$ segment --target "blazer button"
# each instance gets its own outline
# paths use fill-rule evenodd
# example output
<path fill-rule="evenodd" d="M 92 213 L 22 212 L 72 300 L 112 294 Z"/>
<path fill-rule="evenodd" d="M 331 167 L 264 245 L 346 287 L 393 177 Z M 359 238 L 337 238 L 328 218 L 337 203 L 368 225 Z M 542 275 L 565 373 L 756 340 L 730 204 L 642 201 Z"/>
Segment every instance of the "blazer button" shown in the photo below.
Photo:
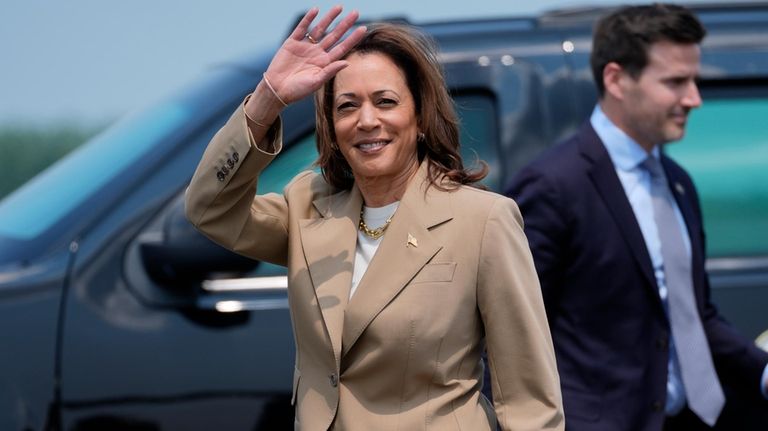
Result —
<path fill-rule="evenodd" d="M 338 376 L 334 373 L 333 373 L 329 375 L 329 379 L 331 386 L 335 388 L 336 387 L 338 386 Z"/>
<path fill-rule="evenodd" d="M 232 159 L 228 159 L 226 163 L 227 165 L 230 169 L 234 167 L 235 163 Z"/>
<path fill-rule="evenodd" d="M 232 158 L 235 162 L 239 161 L 239 153 L 235 151 L 232 156 Z"/>
<path fill-rule="evenodd" d="M 230 171 L 229 170 L 226 166 L 221 166 L 223 167 L 219 170 L 225 175 L 228 175 Z"/>
<path fill-rule="evenodd" d="M 216 175 L 218 180 L 222 182 L 225 180 L 226 176 L 222 171 L 218 171 Z"/>

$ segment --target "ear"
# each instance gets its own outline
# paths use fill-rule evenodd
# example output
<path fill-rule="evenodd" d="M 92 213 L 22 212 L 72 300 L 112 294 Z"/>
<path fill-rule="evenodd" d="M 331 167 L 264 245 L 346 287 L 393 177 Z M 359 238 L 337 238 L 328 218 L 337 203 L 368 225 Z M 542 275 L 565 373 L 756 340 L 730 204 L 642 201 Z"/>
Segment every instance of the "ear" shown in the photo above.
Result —
<path fill-rule="evenodd" d="M 625 88 L 625 83 L 626 79 L 631 79 L 627 72 L 622 67 L 622 66 L 615 62 L 610 62 L 603 68 L 603 81 L 605 89 L 605 94 L 610 96 L 615 99 L 623 101 Z"/>

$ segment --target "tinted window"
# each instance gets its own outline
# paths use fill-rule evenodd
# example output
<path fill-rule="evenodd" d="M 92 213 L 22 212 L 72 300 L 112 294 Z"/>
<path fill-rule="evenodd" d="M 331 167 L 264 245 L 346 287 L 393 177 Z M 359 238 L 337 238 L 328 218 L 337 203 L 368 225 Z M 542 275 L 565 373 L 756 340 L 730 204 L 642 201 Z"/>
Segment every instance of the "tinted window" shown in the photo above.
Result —
<path fill-rule="evenodd" d="M 284 188 L 292 178 L 300 172 L 316 168 L 312 165 L 316 160 L 318 155 L 314 138 L 314 134 L 306 136 L 299 141 L 282 151 L 266 168 L 259 178 L 258 194 L 275 193 L 281 194 Z"/>
<path fill-rule="evenodd" d="M 707 238 L 708 252 L 709 257 L 768 255 L 768 129 L 765 125 L 765 119 L 768 115 L 768 97 L 724 97 L 720 94 L 713 98 L 706 98 L 702 107 L 691 114 L 685 140 L 668 147 L 668 153 L 690 172 L 700 194 Z"/>
<path fill-rule="evenodd" d="M 491 189 L 499 189 L 500 168 L 497 150 L 497 129 L 495 109 L 492 97 L 485 93 L 467 93 L 454 96 L 461 124 L 460 129 L 461 151 L 466 167 L 472 167 L 478 158 L 487 162 L 490 168 L 489 174 L 483 182 Z M 273 193 L 281 193 L 290 180 L 301 171 L 313 169 L 319 173 L 319 168 L 313 165 L 318 156 L 314 132 L 307 135 L 284 150 L 270 163 L 260 177 L 258 194 Z M 280 275 L 285 273 L 285 269 L 262 261 L 247 277 Z"/>
<path fill-rule="evenodd" d="M 454 96 L 460 121 L 460 133 L 461 151 L 465 167 L 472 168 L 478 158 L 488 163 L 490 170 L 483 183 L 493 190 L 498 190 L 500 186 L 501 172 L 501 164 L 497 153 L 498 127 L 494 101 L 490 94 L 484 93 L 463 93 Z"/>
<path fill-rule="evenodd" d="M 138 115 L 126 119 L 77 149 L 69 156 L 59 161 L 11 194 L 0 205 L 0 235 L 23 239 L 33 238 L 46 230 L 108 182 L 116 175 L 147 152 L 155 147 L 158 141 L 190 119 L 191 113 L 187 106 L 172 102 L 144 111 Z"/>
<path fill-rule="evenodd" d="M 455 96 L 461 124 L 460 128 L 461 152 L 466 167 L 473 167 L 478 158 L 487 162 L 490 167 L 490 171 L 484 182 L 492 189 L 497 189 L 500 176 L 500 169 L 499 159 L 496 151 L 497 133 L 496 117 L 493 101 L 490 95 L 480 94 L 463 94 Z M 301 171 L 311 169 L 320 170 L 312 165 L 318 156 L 314 134 L 306 136 L 296 143 L 292 145 L 273 160 L 261 176 L 258 193 L 263 194 L 271 192 L 280 193 L 290 180 Z"/>

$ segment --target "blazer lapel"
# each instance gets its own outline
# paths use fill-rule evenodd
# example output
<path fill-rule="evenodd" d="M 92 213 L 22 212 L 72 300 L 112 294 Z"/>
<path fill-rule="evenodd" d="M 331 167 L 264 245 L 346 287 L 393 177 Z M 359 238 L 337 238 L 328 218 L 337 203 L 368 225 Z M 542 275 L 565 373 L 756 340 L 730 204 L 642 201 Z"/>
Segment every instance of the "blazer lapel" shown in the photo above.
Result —
<path fill-rule="evenodd" d="M 359 190 L 355 186 L 349 191 L 318 199 L 312 203 L 324 217 L 317 219 L 300 220 L 300 232 L 303 251 L 318 303 L 337 363 L 340 363 L 341 341 L 345 310 L 347 305 L 351 284 L 357 238 L 357 227 L 362 200 Z"/>
<path fill-rule="evenodd" d="M 443 247 L 432 235 L 430 228 L 452 219 L 449 193 L 440 192 L 431 187 L 425 197 L 426 175 L 427 163 L 422 163 L 418 173 L 412 180 L 380 245 L 349 304 L 344 321 L 342 345 L 342 356 L 349 352 L 356 341 L 371 322 L 401 291 L 410 281 L 432 258 Z"/>
<path fill-rule="evenodd" d="M 625 241 L 647 281 L 649 286 L 653 288 L 653 297 L 657 298 L 661 304 L 652 264 L 644 239 L 636 218 L 605 147 L 590 124 L 582 128 L 580 143 L 580 148 L 583 156 L 593 164 L 588 172 L 593 184 L 619 227 Z"/>

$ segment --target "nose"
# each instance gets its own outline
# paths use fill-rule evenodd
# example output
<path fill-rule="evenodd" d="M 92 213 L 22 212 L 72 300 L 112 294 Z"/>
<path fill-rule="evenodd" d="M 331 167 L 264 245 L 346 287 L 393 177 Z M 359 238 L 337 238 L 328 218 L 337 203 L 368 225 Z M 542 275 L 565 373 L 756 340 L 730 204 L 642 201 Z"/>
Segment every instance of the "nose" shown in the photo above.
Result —
<path fill-rule="evenodd" d="M 702 99 L 698 87 L 697 83 L 695 81 L 691 81 L 687 87 L 686 92 L 682 101 L 683 105 L 687 108 L 691 109 L 700 107 L 702 104 Z"/>
<path fill-rule="evenodd" d="M 359 117 L 358 115 L 357 127 L 362 130 L 371 130 L 375 128 L 379 125 L 379 120 L 377 111 L 373 105 L 369 103 L 364 103 L 358 111 Z"/>

